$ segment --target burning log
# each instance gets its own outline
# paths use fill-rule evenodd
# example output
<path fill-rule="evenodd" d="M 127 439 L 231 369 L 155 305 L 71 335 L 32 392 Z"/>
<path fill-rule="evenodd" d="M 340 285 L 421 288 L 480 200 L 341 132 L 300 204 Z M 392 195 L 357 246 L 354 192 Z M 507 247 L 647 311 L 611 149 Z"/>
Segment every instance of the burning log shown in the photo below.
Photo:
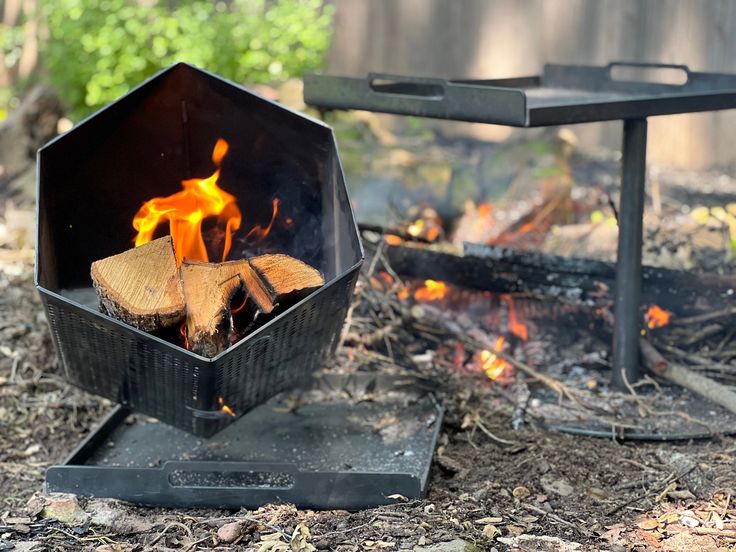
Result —
<path fill-rule="evenodd" d="M 152 331 L 172 326 L 182 321 L 186 313 L 184 294 L 177 268 L 175 254 L 171 237 L 166 236 L 125 252 L 92 263 L 91 268 L 92 281 L 100 301 L 101 310 L 111 316 L 145 331 Z"/>
<path fill-rule="evenodd" d="M 186 304 L 186 339 L 190 350 L 203 356 L 213 357 L 228 346 L 230 306 L 233 296 L 242 288 L 243 281 L 240 275 L 243 262 L 205 263 L 193 261 L 184 261 L 181 267 L 181 276 Z"/>
<path fill-rule="evenodd" d="M 423 278 L 430 277 L 457 285 L 493 292 L 527 292 L 579 301 L 589 305 L 606 306 L 611 302 L 615 286 L 615 264 L 594 260 L 562 257 L 535 252 L 517 251 L 503 248 L 464 243 L 463 251 L 435 249 L 431 246 L 409 242 L 386 246 L 386 257 L 393 269 L 403 275 Z M 732 276 L 700 273 L 695 278 L 691 272 L 651 267 L 642 267 L 642 303 L 658 305 L 680 316 L 708 312 L 720 307 L 736 286 L 736 279 Z"/>

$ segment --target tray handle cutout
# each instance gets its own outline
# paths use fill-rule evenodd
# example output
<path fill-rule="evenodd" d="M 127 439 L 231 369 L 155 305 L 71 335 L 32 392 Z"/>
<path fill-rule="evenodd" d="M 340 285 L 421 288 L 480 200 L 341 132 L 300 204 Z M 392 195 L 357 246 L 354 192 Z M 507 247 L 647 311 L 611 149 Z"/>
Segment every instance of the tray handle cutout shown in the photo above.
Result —
<path fill-rule="evenodd" d="M 661 84 L 675 86 L 683 86 L 689 83 L 690 77 L 690 70 L 688 65 L 659 63 L 614 61 L 606 66 L 608 79 L 614 81 L 637 82 L 641 82 L 653 84 Z"/>
<path fill-rule="evenodd" d="M 444 99 L 446 81 L 436 78 L 412 77 L 375 73 L 369 73 L 367 77 L 368 84 L 370 89 L 373 93 L 397 96 L 404 96 L 414 99 L 437 101 Z"/>

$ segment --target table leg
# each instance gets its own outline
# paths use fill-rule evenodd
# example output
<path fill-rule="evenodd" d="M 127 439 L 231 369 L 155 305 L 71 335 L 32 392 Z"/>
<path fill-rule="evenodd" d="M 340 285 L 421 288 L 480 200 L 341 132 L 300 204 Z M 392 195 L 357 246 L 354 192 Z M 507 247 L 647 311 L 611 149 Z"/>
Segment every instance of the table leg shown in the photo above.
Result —
<path fill-rule="evenodd" d="M 645 190 L 645 174 L 647 135 L 647 119 L 642 119 L 624 120 L 623 133 L 622 164 L 622 179 L 619 212 L 619 233 L 616 275 L 614 334 L 613 339 L 613 363 L 612 386 L 618 389 L 626 389 L 625 380 L 633 384 L 641 377 L 639 353 L 639 342 L 641 327 L 640 300 L 643 232 L 643 213 Z"/>

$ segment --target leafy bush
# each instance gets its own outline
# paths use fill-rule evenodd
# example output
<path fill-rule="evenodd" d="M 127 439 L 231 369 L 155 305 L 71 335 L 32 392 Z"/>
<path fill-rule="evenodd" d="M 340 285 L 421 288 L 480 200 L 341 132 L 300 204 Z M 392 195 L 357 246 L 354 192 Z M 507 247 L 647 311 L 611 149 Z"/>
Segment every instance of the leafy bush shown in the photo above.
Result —
<path fill-rule="evenodd" d="M 43 14 L 48 34 L 42 50 L 42 58 L 51 80 L 72 110 L 75 117 L 83 116 L 115 99 L 160 69 L 178 61 L 186 61 L 238 82 L 261 83 L 282 80 L 320 67 L 330 43 L 333 7 L 320 0 L 182 0 L 178 2 L 158 2 L 149 8 L 134 0 L 43 0 Z"/>

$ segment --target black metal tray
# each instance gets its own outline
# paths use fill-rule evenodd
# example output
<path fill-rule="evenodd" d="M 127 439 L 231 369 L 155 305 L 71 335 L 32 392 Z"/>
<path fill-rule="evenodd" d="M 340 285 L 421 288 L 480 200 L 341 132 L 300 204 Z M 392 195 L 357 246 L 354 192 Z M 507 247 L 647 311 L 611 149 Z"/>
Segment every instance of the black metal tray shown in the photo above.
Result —
<path fill-rule="evenodd" d="M 696 72 L 683 65 L 614 62 L 604 66 L 545 65 L 542 76 L 487 80 L 454 80 L 388 75 L 371 73 L 365 78 L 312 75 L 305 76 L 304 93 L 306 103 L 329 109 L 358 109 L 399 114 L 525 127 L 542 126 L 622 119 L 643 118 L 648 116 L 736 108 L 736 75 Z M 648 70 L 668 69 L 682 72 L 684 81 L 681 85 L 647 81 L 617 80 L 611 72 L 618 67 Z"/>
<path fill-rule="evenodd" d="M 345 385 L 340 381 L 336 392 L 310 391 L 297 398 L 301 405 L 294 407 L 294 396 L 282 394 L 251 411 L 212 438 L 203 439 L 117 406 L 62 465 L 49 467 L 46 474 L 47 492 L 71 492 L 79 495 L 119 499 L 147 505 L 221 508 L 258 507 L 271 502 L 288 502 L 304 508 L 331 509 L 357 509 L 395 502 L 394 494 L 420 499 L 425 494 L 429 471 L 444 411 L 415 379 L 402 386 L 361 378 Z"/>

